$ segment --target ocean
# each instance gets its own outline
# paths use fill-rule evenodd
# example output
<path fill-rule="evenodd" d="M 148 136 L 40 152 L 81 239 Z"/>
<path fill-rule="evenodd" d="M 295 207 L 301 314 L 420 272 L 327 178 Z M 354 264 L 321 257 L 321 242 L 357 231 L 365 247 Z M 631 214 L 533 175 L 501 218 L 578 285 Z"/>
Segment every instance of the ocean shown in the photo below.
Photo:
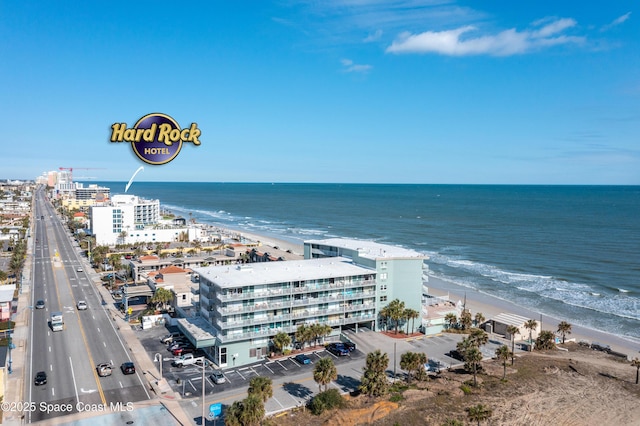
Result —
<path fill-rule="evenodd" d="M 299 243 L 305 240 L 338 237 L 372 240 L 416 250 L 429 256 L 428 264 L 432 275 L 578 325 L 614 334 L 640 342 L 640 186 L 446 185 L 237 183 L 180 183 L 134 182 L 127 192 L 144 198 L 159 199 L 162 207 L 186 218 L 194 218 L 199 222 L 266 235 Z M 100 182 L 114 193 L 124 193 L 125 182 Z"/>

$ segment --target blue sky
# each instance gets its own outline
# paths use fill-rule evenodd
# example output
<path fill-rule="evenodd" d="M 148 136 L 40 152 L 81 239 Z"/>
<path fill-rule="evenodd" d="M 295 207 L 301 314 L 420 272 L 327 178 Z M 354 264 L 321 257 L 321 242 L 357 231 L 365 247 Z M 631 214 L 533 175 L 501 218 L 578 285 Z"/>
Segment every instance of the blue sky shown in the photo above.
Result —
<path fill-rule="evenodd" d="M 640 10 L 637 2 L 556 2 L 387 0 L 204 2 L 179 6 L 166 2 L 31 2 L 4 0 L 0 7 L 0 124 L 3 130 L 0 178 L 32 179 L 46 171 L 74 167 L 74 177 L 106 181 L 126 181 L 142 165 L 137 181 L 457 183 L 536 184 L 640 184 Z M 196 121 L 202 131 L 200 147 L 185 144 L 177 158 L 165 165 L 147 165 L 137 158 L 129 145 L 109 143 L 110 125 L 120 121 L 133 126 L 140 117 L 156 111 L 170 115 L 184 128 Z"/>

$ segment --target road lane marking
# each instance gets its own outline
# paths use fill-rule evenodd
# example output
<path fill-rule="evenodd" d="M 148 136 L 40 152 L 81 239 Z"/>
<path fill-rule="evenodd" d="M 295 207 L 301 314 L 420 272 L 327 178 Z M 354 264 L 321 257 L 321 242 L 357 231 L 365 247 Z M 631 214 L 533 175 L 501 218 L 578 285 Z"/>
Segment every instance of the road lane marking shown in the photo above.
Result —
<path fill-rule="evenodd" d="M 80 402 L 78 392 L 77 387 L 73 365 L 71 357 L 69 357 L 69 359 L 71 371 L 74 387 L 76 398 L 76 402 L 78 403 Z"/>

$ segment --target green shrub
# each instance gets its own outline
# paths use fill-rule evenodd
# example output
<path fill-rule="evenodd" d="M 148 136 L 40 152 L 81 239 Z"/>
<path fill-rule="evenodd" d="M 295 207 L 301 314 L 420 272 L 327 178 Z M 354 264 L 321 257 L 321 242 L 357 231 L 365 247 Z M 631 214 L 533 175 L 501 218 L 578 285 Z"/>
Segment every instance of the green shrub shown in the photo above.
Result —
<path fill-rule="evenodd" d="M 335 408 L 342 408 L 346 405 L 346 401 L 344 399 L 340 394 L 337 389 L 330 389 L 316 395 L 311 401 L 309 405 L 310 411 L 315 415 L 319 415 L 328 410 Z"/>
<path fill-rule="evenodd" d="M 464 394 L 471 394 L 472 392 L 471 388 L 470 386 L 466 384 L 462 384 L 460 387 Z"/>
<path fill-rule="evenodd" d="M 283 351 L 283 355 L 287 356 L 287 355 L 291 354 L 292 351 L 290 349 L 286 349 Z"/>
<path fill-rule="evenodd" d="M 396 403 L 402 401 L 404 398 L 402 394 L 400 393 L 392 393 L 389 399 L 391 402 L 395 402 Z"/>

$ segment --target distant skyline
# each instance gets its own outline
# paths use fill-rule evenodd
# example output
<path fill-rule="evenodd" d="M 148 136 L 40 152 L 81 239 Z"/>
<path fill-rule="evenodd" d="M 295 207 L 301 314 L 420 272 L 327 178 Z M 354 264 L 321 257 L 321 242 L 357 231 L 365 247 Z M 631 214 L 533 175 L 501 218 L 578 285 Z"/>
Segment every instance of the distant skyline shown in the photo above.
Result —
<path fill-rule="evenodd" d="M 4 85 L 0 97 L 3 154 L 0 179 L 33 179 L 47 171 L 73 167 L 76 181 L 128 181 L 141 165 L 136 181 L 494 184 L 640 184 L 640 12 L 638 2 L 482 2 L 435 0 L 338 0 L 334 1 L 284 0 L 276 1 L 198 2 L 185 5 L 166 2 L 3 2 L 0 18 L 0 76 Z M 200 146 L 185 144 L 176 159 L 165 165 L 148 165 L 136 157 L 128 143 L 110 143 L 111 124 L 124 121 L 131 127 L 141 117 L 154 111 L 170 115 L 184 128 L 195 122 L 202 131 Z"/>

